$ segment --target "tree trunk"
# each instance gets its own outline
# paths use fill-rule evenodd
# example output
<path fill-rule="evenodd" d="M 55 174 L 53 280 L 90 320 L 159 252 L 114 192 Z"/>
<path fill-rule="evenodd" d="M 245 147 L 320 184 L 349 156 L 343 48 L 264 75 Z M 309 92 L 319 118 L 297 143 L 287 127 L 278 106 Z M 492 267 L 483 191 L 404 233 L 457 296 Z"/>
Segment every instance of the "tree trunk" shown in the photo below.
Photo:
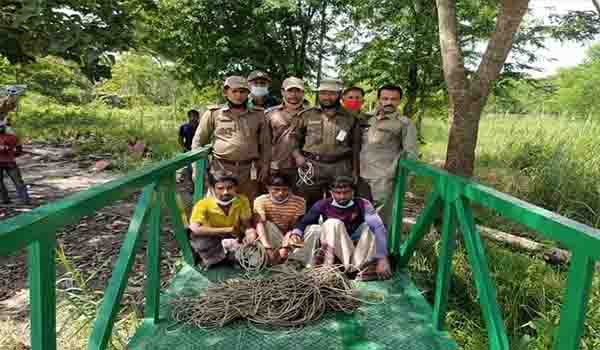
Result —
<path fill-rule="evenodd" d="M 478 69 L 471 78 L 467 78 L 463 57 L 458 38 L 456 8 L 456 0 L 436 0 L 438 12 L 440 40 L 445 80 L 448 87 L 449 101 L 449 115 L 451 124 L 445 166 L 448 171 L 456 174 L 469 177 L 473 175 L 478 129 L 482 111 L 489 95 L 491 85 L 497 78 L 507 58 L 513 43 L 514 36 L 528 8 L 529 0 L 501 0 L 495 31 L 491 37 Z"/>
<path fill-rule="evenodd" d="M 318 90 L 322 77 L 322 64 L 324 53 L 324 40 L 327 32 L 326 17 L 327 1 L 323 1 L 321 11 L 321 22 L 319 42 L 319 52 L 317 78 L 316 82 Z M 315 97 L 315 105 L 318 105 L 318 92 Z"/>
<path fill-rule="evenodd" d="M 415 113 L 416 108 L 415 107 L 417 100 L 418 92 L 419 88 L 418 75 L 418 68 L 415 60 L 409 67 L 408 78 L 408 82 L 406 91 L 407 101 L 403 109 L 403 114 L 408 117 L 412 119 Z"/>

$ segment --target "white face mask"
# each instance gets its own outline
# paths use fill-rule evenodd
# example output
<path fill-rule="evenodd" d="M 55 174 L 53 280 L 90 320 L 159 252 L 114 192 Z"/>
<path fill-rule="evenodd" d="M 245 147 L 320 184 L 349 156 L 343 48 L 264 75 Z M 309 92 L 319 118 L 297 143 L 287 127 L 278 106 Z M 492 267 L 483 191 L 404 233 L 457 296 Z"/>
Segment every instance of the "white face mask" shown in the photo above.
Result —
<path fill-rule="evenodd" d="M 231 204 L 236 198 L 237 197 L 234 197 L 229 200 L 227 201 L 218 200 L 220 199 L 216 198 L 215 198 L 217 203 L 222 206 L 227 206 Z"/>
<path fill-rule="evenodd" d="M 272 201 L 273 202 L 277 204 L 281 204 L 285 203 L 289 200 L 289 196 L 288 196 L 282 200 L 278 200 L 274 197 L 270 195 L 269 196 Z"/>
<path fill-rule="evenodd" d="M 346 204 L 344 205 L 339 204 L 332 196 L 332 205 L 338 208 L 345 209 L 353 206 L 355 201 L 351 200 Z"/>
<path fill-rule="evenodd" d="M 253 96 L 260 97 L 266 96 L 268 94 L 269 90 L 267 87 L 257 86 L 251 86 L 251 93 Z"/>

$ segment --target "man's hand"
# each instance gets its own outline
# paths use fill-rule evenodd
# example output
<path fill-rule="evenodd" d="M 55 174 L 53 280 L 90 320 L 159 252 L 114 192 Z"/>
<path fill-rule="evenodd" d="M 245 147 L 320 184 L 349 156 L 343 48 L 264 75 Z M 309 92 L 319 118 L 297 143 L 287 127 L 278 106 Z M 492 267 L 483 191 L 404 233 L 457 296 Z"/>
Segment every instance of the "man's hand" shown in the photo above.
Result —
<path fill-rule="evenodd" d="M 389 279 L 391 276 L 391 270 L 387 256 L 382 258 L 378 259 L 378 260 L 376 264 L 376 272 L 379 279 Z"/>
<path fill-rule="evenodd" d="M 250 228 L 245 231 L 244 243 L 252 245 L 255 244 L 256 240 L 258 239 L 258 235 L 255 229 L 251 228 Z"/>
<path fill-rule="evenodd" d="M 303 239 L 299 236 L 290 232 L 291 233 L 285 234 L 288 238 L 284 241 L 282 246 L 284 247 L 295 248 L 300 248 L 304 246 Z"/>
<path fill-rule="evenodd" d="M 278 252 L 280 259 L 281 262 L 283 262 L 287 260 L 289 255 L 289 249 L 286 247 L 281 247 Z"/>
<path fill-rule="evenodd" d="M 260 172 L 259 171 L 258 182 L 264 183 L 269 179 L 270 173 L 270 167 L 268 166 L 263 166 Z"/>
<path fill-rule="evenodd" d="M 299 154 L 294 154 L 294 156 L 295 162 L 297 167 L 303 167 L 306 163 L 306 159 L 303 155 Z"/>

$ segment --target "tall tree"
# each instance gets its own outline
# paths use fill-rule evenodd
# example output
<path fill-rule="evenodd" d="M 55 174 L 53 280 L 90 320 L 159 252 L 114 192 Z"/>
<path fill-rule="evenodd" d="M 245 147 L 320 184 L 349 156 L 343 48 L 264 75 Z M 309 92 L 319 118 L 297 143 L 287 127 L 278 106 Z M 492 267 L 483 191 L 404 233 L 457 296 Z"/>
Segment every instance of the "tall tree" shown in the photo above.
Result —
<path fill-rule="evenodd" d="M 449 171 L 464 176 L 469 176 L 473 174 L 479 124 L 482 111 L 489 95 L 492 84 L 498 77 L 511 49 L 515 35 L 528 8 L 529 0 L 501 0 L 495 30 L 489 40 L 488 44 L 478 68 L 471 76 L 467 76 L 464 58 L 459 42 L 459 34 L 457 30 L 457 21 L 456 0 L 436 0 L 439 22 L 440 44 L 442 51 L 444 74 L 449 96 L 449 115 L 451 123 L 445 168 Z"/>
<path fill-rule="evenodd" d="M 287 74 L 313 79 L 318 69 L 318 58 L 321 51 L 319 38 L 323 36 L 325 49 L 324 54 L 328 54 L 333 39 L 326 35 L 320 36 L 321 24 L 327 28 L 338 12 L 343 10 L 343 0 L 328 0 L 324 9 L 322 1 L 312 0 L 166 0 L 160 2 L 159 8 L 148 20 L 146 40 L 148 46 L 178 63 L 182 74 L 192 79 L 199 85 L 215 82 L 232 73 L 246 73 L 254 69 L 261 69 L 270 72 L 276 82 L 280 82 Z"/>

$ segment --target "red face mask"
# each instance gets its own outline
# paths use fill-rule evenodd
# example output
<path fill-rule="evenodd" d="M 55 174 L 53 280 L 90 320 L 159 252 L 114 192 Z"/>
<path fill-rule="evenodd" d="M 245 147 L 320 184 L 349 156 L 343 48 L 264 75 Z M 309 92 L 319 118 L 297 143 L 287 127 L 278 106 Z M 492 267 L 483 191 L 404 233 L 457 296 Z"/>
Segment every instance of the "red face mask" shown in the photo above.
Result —
<path fill-rule="evenodd" d="M 359 100 L 348 100 L 344 101 L 344 107 L 350 110 L 355 111 L 359 111 L 361 108 L 363 104 L 363 102 Z"/>

